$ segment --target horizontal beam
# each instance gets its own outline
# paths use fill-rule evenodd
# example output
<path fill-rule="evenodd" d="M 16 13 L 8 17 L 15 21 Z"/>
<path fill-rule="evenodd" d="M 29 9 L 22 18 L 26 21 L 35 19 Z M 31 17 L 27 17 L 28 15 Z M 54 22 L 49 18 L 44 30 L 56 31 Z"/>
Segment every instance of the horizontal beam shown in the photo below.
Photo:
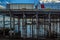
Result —
<path fill-rule="evenodd" d="M 20 11 L 20 13 L 24 12 L 28 12 L 29 13 L 30 12 L 35 13 L 36 11 L 40 13 L 41 13 L 45 14 L 44 13 L 48 14 L 48 12 L 55 13 L 53 14 L 58 13 L 60 13 L 60 10 L 56 9 L 48 9 L 50 10 L 44 9 L 39 9 L 41 10 L 33 9 L 25 9 L 27 10 L 20 9 L 22 10 L 18 9 L 3 9 L 1 10 L 0 8 L 0 13 L 8 13 L 10 11 L 12 13 L 18 13 L 18 15 Z"/>

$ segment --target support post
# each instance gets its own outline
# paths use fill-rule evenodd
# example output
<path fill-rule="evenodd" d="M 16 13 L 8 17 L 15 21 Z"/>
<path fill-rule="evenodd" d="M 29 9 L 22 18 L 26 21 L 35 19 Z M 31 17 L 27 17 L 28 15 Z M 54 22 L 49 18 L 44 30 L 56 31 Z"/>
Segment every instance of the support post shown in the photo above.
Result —
<path fill-rule="evenodd" d="M 51 15 L 50 13 L 48 14 L 49 18 L 49 37 L 51 37 L 51 17 L 50 19 Z"/>
<path fill-rule="evenodd" d="M 17 37 L 21 37 L 20 25 L 20 16 L 18 14 L 18 34 L 19 36 Z"/>
<path fill-rule="evenodd" d="M 33 16 L 32 18 L 32 39 L 33 37 Z"/>
<path fill-rule="evenodd" d="M 22 23 L 22 30 L 23 32 L 24 33 L 24 16 L 23 14 Z M 23 36 L 25 35 L 23 34 Z"/>
<path fill-rule="evenodd" d="M 25 37 L 27 37 L 27 32 L 26 21 L 26 17 L 23 11 L 23 25 L 22 23 L 23 27 L 23 32 L 25 33 L 24 36 Z"/>
<path fill-rule="evenodd" d="M 25 16 L 25 23 L 26 35 L 27 38 L 27 23 L 26 25 L 27 21 L 26 14 Z"/>
<path fill-rule="evenodd" d="M 31 26 L 32 22 L 30 25 L 30 38 L 31 36 L 31 31 L 32 33 L 31 29 L 32 27 Z M 30 17 L 30 23 L 31 21 L 32 17 L 31 19 Z"/>
<path fill-rule="evenodd" d="M 15 29 L 15 18 L 13 14 L 13 29 Z"/>
<path fill-rule="evenodd" d="M 39 35 L 38 33 L 39 33 L 38 27 L 39 29 L 38 24 L 38 13 L 36 13 L 36 21 L 37 33 L 37 40 Z"/>
<path fill-rule="evenodd" d="M 10 30 L 13 30 L 11 29 L 12 27 L 12 14 L 13 13 L 9 12 L 10 16 Z"/>
<path fill-rule="evenodd" d="M 60 31 L 60 17 L 59 19 L 59 33 Z"/>
<path fill-rule="evenodd" d="M 4 30 L 3 35 L 4 37 L 5 35 L 5 15 L 3 15 L 3 32 Z"/>
<path fill-rule="evenodd" d="M 18 32 L 20 32 L 20 16 L 18 16 Z"/>

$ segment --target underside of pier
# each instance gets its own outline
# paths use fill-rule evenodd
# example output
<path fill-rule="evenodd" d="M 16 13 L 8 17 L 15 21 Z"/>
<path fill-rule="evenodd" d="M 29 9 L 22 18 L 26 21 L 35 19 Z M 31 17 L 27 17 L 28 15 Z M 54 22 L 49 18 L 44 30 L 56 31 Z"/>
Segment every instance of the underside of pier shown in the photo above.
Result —
<path fill-rule="evenodd" d="M 35 10 L 37 9 L 31 10 L 15 10 L 17 9 L 12 10 L 8 9 L 9 10 L 5 9 L 7 10 L 0 10 L 0 15 L 3 15 L 3 31 L 5 27 L 6 29 L 5 24 L 5 16 L 10 17 L 10 31 L 12 27 L 14 30 L 16 25 L 17 25 L 18 28 L 18 33 L 20 33 L 19 36 L 19 38 L 22 38 L 27 39 L 25 38 L 30 39 L 35 39 L 48 38 L 60 38 L 60 10 L 50 9 L 52 10 L 45 10 L 47 9 L 39 10 Z M 16 19 L 18 20 L 17 23 L 18 24 L 14 23 L 16 22 L 15 18 Z M 3 33 L 3 36 L 5 36 L 5 30 Z M 15 38 L 15 35 L 14 36 Z"/>

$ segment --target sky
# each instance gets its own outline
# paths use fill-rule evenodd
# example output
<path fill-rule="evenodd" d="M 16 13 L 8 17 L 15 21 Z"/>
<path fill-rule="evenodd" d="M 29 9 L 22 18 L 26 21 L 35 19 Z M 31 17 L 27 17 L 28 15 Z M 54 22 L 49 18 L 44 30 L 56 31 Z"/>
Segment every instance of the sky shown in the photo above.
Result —
<path fill-rule="evenodd" d="M 6 4 L 13 3 L 25 3 L 23 4 L 28 3 L 26 4 L 30 3 L 29 4 L 31 3 L 35 5 L 36 5 L 40 2 L 37 0 L 0 0 L 0 4 L 1 8 L 3 5 L 5 8 Z M 1 5 L 2 5 L 2 6 L 1 7 Z"/>
<path fill-rule="evenodd" d="M 41 2 L 45 2 L 45 1 L 49 2 L 53 0 L 50 0 L 0 0 L 0 4 L 4 4 L 5 5 L 7 3 L 38 3 L 38 1 L 41 3 Z M 56 2 L 60 2 L 60 1 L 56 0 Z"/>
<path fill-rule="evenodd" d="M 45 0 L 18 0 L 19 1 L 15 0 L 0 0 L 0 7 L 4 7 L 7 5 L 5 4 L 12 3 L 34 3 L 36 5 L 40 2 L 41 3 L 43 3 L 41 2 Z M 39 1 L 39 2 L 38 3 L 38 1 Z M 59 2 L 59 1 L 58 0 L 58 2 Z M 54 4 L 53 3 L 53 5 L 54 5 Z M 3 6 L 1 6 L 1 5 L 2 5 Z"/>

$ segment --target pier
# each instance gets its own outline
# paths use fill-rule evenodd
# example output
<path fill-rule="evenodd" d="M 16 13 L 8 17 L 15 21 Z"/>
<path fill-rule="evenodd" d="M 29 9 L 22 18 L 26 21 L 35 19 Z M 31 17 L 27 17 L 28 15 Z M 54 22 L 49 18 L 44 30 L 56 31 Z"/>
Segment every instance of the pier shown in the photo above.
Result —
<path fill-rule="evenodd" d="M 20 10 L 20 9 L 2 9 L 2 10 L 0 10 L 0 15 L 3 15 L 3 30 L 4 30 L 6 27 L 5 27 L 5 16 L 7 16 L 10 17 L 10 31 L 12 27 L 13 29 L 15 29 L 15 25 L 18 25 L 18 33 L 21 33 L 19 34 L 18 38 L 21 38 L 21 39 L 23 38 L 26 39 L 27 38 L 27 40 L 29 39 L 38 39 L 38 40 L 42 38 L 43 40 L 44 38 L 47 39 L 47 38 L 52 38 L 55 39 L 55 38 L 60 38 L 60 10 L 57 10 L 57 9 L 50 9 L 48 10 L 48 9 L 41 9 L 39 10 L 39 9 L 22 9 Z M 31 27 L 29 29 L 30 30 L 30 33 L 28 34 L 28 30 L 27 30 L 28 25 Z M 18 21 L 17 24 L 15 24 L 15 19 L 17 19 Z M 3 36 L 5 36 L 5 31 L 3 31 Z M 40 31 L 41 28 L 42 26 L 43 32 Z M 22 20 L 21 22 L 20 20 Z M 21 31 L 21 29 L 23 30 Z M 42 36 L 41 34 L 43 34 Z M 21 23 L 22 23 L 22 26 Z M 15 34 L 14 37 L 15 37 Z M 12 21 L 12 20 L 14 20 Z M 28 21 L 28 20 L 30 20 Z M 21 27 L 23 27 L 21 28 Z M 35 32 L 36 32 L 36 33 Z M 29 36 L 28 36 L 29 35 Z"/>

